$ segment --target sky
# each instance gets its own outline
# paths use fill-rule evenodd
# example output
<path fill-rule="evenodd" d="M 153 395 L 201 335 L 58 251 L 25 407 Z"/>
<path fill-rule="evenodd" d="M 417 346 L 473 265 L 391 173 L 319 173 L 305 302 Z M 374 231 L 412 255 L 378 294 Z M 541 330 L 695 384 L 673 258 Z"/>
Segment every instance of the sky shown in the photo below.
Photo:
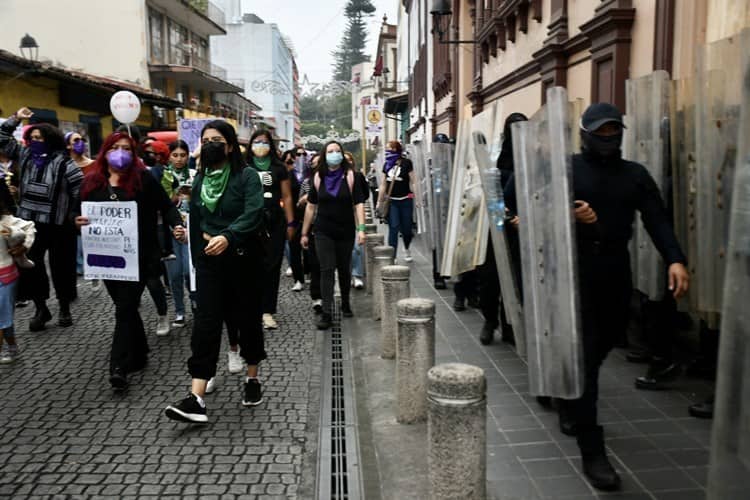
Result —
<path fill-rule="evenodd" d="M 243 12 L 254 13 L 268 23 L 276 23 L 282 32 L 291 39 L 297 54 L 296 60 L 300 73 L 300 80 L 307 74 L 311 83 L 331 81 L 332 75 L 333 58 L 330 53 L 337 47 L 346 25 L 344 13 L 345 0 L 242 0 Z M 368 44 L 366 53 L 372 56 L 377 48 L 377 38 L 383 15 L 387 15 L 389 24 L 397 24 L 397 11 L 400 0 L 371 0 L 378 10 L 368 21 Z"/>

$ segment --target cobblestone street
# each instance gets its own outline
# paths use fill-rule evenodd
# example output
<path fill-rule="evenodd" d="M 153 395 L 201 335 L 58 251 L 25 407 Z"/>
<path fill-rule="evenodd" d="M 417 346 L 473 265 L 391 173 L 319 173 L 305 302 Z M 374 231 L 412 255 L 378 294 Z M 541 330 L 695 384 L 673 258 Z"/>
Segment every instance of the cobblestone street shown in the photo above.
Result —
<path fill-rule="evenodd" d="M 108 383 L 108 359 L 114 319 L 113 305 L 103 287 L 93 292 L 89 282 L 79 280 L 79 300 L 73 306 L 74 327 L 65 330 L 56 326 L 56 317 L 43 332 L 29 334 L 27 325 L 34 306 L 17 310 L 16 332 L 22 355 L 15 364 L 0 367 L 3 435 L 0 445 L 0 498 L 109 496 L 119 498 L 236 498 L 311 498 L 304 490 L 314 483 L 315 464 L 304 455 L 317 447 L 309 441 L 317 439 L 317 391 L 309 389 L 312 367 L 319 365 L 320 354 L 310 314 L 303 314 L 309 307 L 309 293 L 291 293 L 289 279 L 282 278 L 278 319 L 280 328 L 266 335 L 267 360 L 260 366 L 265 402 L 252 410 L 241 406 L 242 375 L 230 375 L 226 369 L 226 336 L 218 369 L 218 390 L 205 397 L 211 423 L 204 427 L 192 427 L 170 421 L 163 415 L 164 406 L 184 396 L 190 386 L 186 366 L 192 322 L 164 337 L 155 337 L 156 315 L 150 296 L 145 291 L 141 305 L 151 351 L 147 368 L 130 376 L 130 388 L 123 394 L 115 394 Z M 52 312 L 56 314 L 56 304 L 50 300 Z"/>

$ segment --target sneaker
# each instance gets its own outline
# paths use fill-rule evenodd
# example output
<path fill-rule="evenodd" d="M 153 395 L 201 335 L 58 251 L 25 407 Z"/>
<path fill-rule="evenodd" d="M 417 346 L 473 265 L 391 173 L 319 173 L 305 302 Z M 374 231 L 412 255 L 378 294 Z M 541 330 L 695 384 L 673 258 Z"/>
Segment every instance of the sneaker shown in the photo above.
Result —
<path fill-rule="evenodd" d="M 227 354 L 228 358 L 227 366 L 229 373 L 235 374 L 243 371 L 245 367 L 245 363 L 241 356 L 240 357 L 239 351 L 235 351 L 229 350 Z"/>
<path fill-rule="evenodd" d="M 304 289 L 304 285 L 301 282 L 297 281 L 292 288 L 292 291 L 297 292 L 301 291 Z"/>
<path fill-rule="evenodd" d="M 264 329 L 270 330 L 271 329 L 275 329 L 279 328 L 277 323 L 271 314 L 265 313 L 262 318 L 263 324 Z"/>
<path fill-rule="evenodd" d="M 155 332 L 157 336 L 166 336 L 170 330 L 170 326 L 167 315 L 159 316 L 157 323 L 156 332 Z"/>
<path fill-rule="evenodd" d="M 114 390 L 121 391 L 127 388 L 128 383 L 125 370 L 119 367 L 116 367 L 111 370 L 110 374 L 109 381 Z"/>
<path fill-rule="evenodd" d="M 168 418 L 179 421 L 190 423 L 208 423 L 205 405 L 201 405 L 195 395 L 190 393 L 187 397 L 173 405 L 169 405 L 165 410 L 165 414 Z"/>
<path fill-rule="evenodd" d="M 19 353 L 18 347 L 14 345 L 15 346 L 11 346 L 5 345 L 2 350 L 2 353 L 0 353 L 0 364 L 9 364 L 14 362 L 18 359 Z"/>
<path fill-rule="evenodd" d="M 288 277 L 289 277 L 293 276 L 293 272 L 291 268 L 292 267 L 288 267 L 285 272 L 285 276 Z"/>
<path fill-rule="evenodd" d="M 172 323 L 172 327 L 174 327 L 181 328 L 185 326 L 185 319 L 184 315 L 178 313 Z"/>
<path fill-rule="evenodd" d="M 176 260 L 177 258 L 175 254 L 173 253 L 171 253 L 161 258 L 162 261 L 167 261 Z"/>
<path fill-rule="evenodd" d="M 354 277 L 352 281 L 352 285 L 354 289 L 360 290 L 364 288 L 364 283 L 362 279 L 358 277 Z"/>
<path fill-rule="evenodd" d="M 255 378 L 248 378 L 244 385 L 242 406 L 256 406 L 263 403 L 261 386 L 260 382 Z"/>
<path fill-rule="evenodd" d="M 213 377 L 208 380 L 205 391 L 206 394 L 210 394 L 214 392 L 215 391 L 217 386 L 216 385 L 215 377 Z"/>
<path fill-rule="evenodd" d="M 21 308 L 26 307 L 29 305 L 30 301 L 28 300 L 22 300 L 20 301 L 16 301 L 15 307 L 17 308 Z"/>
<path fill-rule="evenodd" d="M 313 308 L 315 312 L 315 313 L 320 314 L 322 313 L 322 299 L 318 299 L 313 301 Z"/>
<path fill-rule="evenodd" d="M 58 326 L 63 327 L 69 327 L 73 325 L 73 322 L 72 317 L 70 312 L 69 311 L 67 312 L 63 312 L 59 313 L 58 318 Z"/>
<path fill-rule="evenodd" d="M 409 249 L 405 249 L 403 255 L 404 255 L 403 260 L 408 263 L 413 261 L 414 260 Z"/>
<path fill-rule="evenodd" d="M 342 303 L 341 309 L 343 317 L 347 317 L 348 318 L 353 317 L 353 313 L 350 304 L 346 303 Z"/>
<path fill-rule="evenodd" d="M 326 313 L 322 313 L 316 325 L 317 329 L 320 330 L 325 330 L 329 329 L 332 325 L 332 320 L 331 315 Z"/>

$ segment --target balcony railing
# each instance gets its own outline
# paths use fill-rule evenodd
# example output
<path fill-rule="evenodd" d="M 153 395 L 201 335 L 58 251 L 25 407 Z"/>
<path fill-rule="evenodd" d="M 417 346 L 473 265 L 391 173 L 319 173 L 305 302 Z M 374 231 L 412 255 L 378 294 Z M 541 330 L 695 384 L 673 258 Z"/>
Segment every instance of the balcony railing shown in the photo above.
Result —
<path fill-rule="evenodd" d="M 188 0 L 189 4 L 216 24 L 223 27 L 225 26 L 226 20 L 224 11 L 209 0 Z"/>

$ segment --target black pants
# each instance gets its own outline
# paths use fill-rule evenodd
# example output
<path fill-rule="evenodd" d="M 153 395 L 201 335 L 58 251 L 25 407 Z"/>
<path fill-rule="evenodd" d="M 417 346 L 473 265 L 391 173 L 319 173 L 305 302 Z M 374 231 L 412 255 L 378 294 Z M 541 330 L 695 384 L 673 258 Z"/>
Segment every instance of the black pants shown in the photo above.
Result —
<path fill-rule="evenodd" d="M 159 276 L 152 276 L 146 280 L 146 286 L 154 303 L 159 316 L 163 316 L 167 314 L 168 305 L 167 304 L 165 288 L 164 287 Z"/>
<path fill-rule="evenodd" d="M 277 310 L 281 266 L 284 253 L 284 247 L 286 232 L 286 224 L 277 220 L 269 230 L 270 238 L 269 251 L 263 260 L 263 265 L 264 277 L 262 282 L 263 294 L 262 299 L 263 313 L 271 314 L 275 314 Z"/>
<path fill-rule="evenodd" d="M 49 250 L 49 257 L 50 273 L 58 301 L 62 303 L 69 303 L 76 299 L 76 265 L 77 241 L 75 228 L 71 225 L 60 225 L 40 223 L 36 223 L 36 237 L 27 257 L 36 263 L 33 268 L 21 270 L 21 281 L 19 285 L 19 300 L 33 299 L 35 303 L 46 301 L 50 295 L 49 280 L 45 264 L 45 255 Z"/>
<path fill-rule="evenodd" d="M 457 298 L 464 300 L 477 295 L 478 281 L 478 274 L 476 270 L 472 270 L 459 275 L 459 280 L 454 285 L 454 293 Z"/>
<path fill-rule="evenodd" d="M 624 252 L 616 255 L 579 254 L 579 265 L 581 314 L 584 354 L 584 392 L 580 399 L 563 401 L 566 410 L 575 420 L 579 430 L 578 442 L 583 454 L 594 453 L 602 444 L 597 418 L 598 384 L 599 371 L 605 359 L 627 327 L 632 286 L 628 253 Z"/>
<path fill-rule="evenodd" d="M 293 274 L 294 281 L 299 282 L 304 284 L 305 280 L 305 275 L 302 260 L 302 249 L 300 241 L 301 239 L 301 224 L 296 232 L 293 239 L 289 243 L 289 256 L 290 264 Z"/>
<path fill-rule="evenodd" d="M 662 359 L 666 362 L 670 362 L 673 358 L 673 352 L 677 331 L 676 327 L 677 315 L 677 311 L 676 302 L 669 290 L 665 290 L 665 294 L 661 301 L 653 301 L 646 299 L 642 302 L 642 313 L 643 329 L 648 346 L 654 357 Z"/>
<path fill-rule="evenodd" d="M 320 279 L 324 313 L 331 314 L 333 310 L 334 290 L 334 273 L 338 270 L 339 285 L 343 304 L 349 304 L 351 280 L 351 258 L 354 242 L 353 238 L 348 238 L 344 240 L 335 240 L 323 234 L 316 234 L 316 249 L 320 265 Z"/>
<path fill-rule="evenodd" d="M 322 299 L 320 284 L 320 264 L 317 256 L 315 235 L 309 237 L 309 243 L 308 248 L 305 252 L 305 267 L 309 270 L 310 276 L 310 285 L 309 285 L 311 300 L 318 300 Z"/>
<path fill-rule="evenodd" d="M 191 344 L 192 355 L 188 361 L 188 369 L 192 378 L 208 380 L 215 375 L 221 344 L 222 327 L 225 322 L 236 325 L 239 330 L 239 343 L 242 356 L 248 365 L 257 365 L 266 358 L 262 324 L 262 279 L 263 273 L 260 247 L 240 255 L 230 247 L 223 255 L 212 257 L 201 255 L 195 259 L 197 288 L 197 308 L 195 312 Z"/>
<path fill-rule="evenodd" d="M 115 325 L 110 356 L 110 371 L 117 367 L 129 372 L 136 368 L 141 366 L 146 359 L 149 349 L 143 323 L 139 311 L 140 300 L 145 286 L 145 281 L 133 282 L 104 280 L 105 286 L 115 306 Z"/>

